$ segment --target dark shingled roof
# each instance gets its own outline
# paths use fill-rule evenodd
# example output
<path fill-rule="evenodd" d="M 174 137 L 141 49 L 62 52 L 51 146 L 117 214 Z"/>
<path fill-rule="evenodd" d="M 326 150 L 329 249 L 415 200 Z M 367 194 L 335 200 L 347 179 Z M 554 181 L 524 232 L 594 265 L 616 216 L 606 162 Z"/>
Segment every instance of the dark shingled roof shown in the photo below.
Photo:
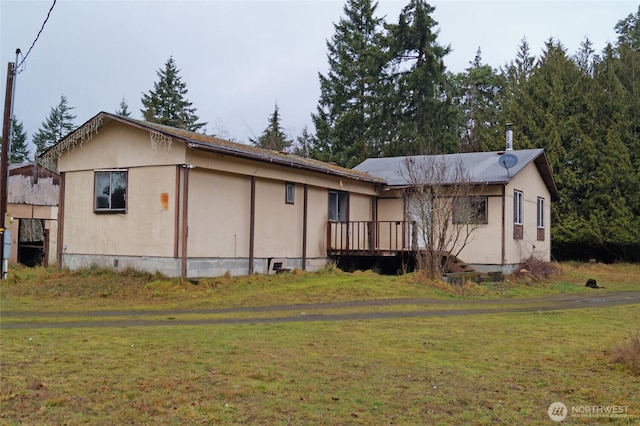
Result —
<path fill-rule="evenodd" d="M 59 141 L 56 145 L 63 144 L 66 139 L 74 137 L 74 133 L 81 132 L 83 127 L 97 118 L 100 118 L 100 127 L 112 121 L 116 121 L 144 129 L 155 131 L 184 143 L 191 149 L 218 153 L 263 162 L 269 163 L 352 179 L 366 182 L 384 184 L 384 180 L 360 171 L 341 167 L 336 165 L 294 155 L 221 139 L 203 134 L 186 130 L 104 112 L 100 113 Z M 45 156 L 53 150 L 55 146 L 50 148 L 42 155 Z"/>
<path fill-rule="evenodd" d="M 504 155 L 505 151 L 463 153 L 429 156 L 415 156 L 411 157 L 414 161 L 444 162 L 446 169 L 454 170 L 456 165 L 460 163 L 469 175 L 471 183 L 480 184 L 506 184 L 530 163 L 534 162 L 551 194 L 553 200 L 559 200 L 559 195 L 546 156 L 543 149 L 529 149 L 527 150 L 514 150 L 506 152 L 517 157 L 518 161 L 516 165 L 508 170 L 498 163 L 499 158 Z M 375 158 L 369 158 L 354 168 L 357 170 L 384 179 L 389 187 L 399 187 L 411 185 L 405 173 L 407 156 L 399 157 Z"/>

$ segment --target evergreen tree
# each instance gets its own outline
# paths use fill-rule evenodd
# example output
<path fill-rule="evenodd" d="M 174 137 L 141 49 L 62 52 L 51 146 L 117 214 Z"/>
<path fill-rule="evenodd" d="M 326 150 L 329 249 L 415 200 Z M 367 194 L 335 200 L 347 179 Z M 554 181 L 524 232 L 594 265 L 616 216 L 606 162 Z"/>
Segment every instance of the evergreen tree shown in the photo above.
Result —
<path fill-rule="evenodd" d="M 439 153 L 456 151 L 458 138 L 456 109 L 453 104 L 453 98 L 444 63 L 444 58 L 452 49 L 448 46 L 443 46 L 437 43 L 438 31 L 434 29 L 437 23 L 431 16 L 435 9 L 423 0 L 410 0 L 409 4 L 403 8 L 398 20 L 398 24 L 388 25 L 385 42 L 390 58 L 385 72 L 391 77 L 395 90 L 390 101 L 396 111 L 393 115 L 397 124 L 392 132 L 397 132 L 401 139 L 401 143 L 384 152 L 388 155 Z"/>
<path fill-rule="evenodd" d="M 377 148 L 372 146 L 372 141 L 378 139 L 371 136 L 376 130 L 374 122 L 377 112 L 379 98 L 377 92 L 382 59 L 379 45 L 380 29 L 382 20 L 374 16 L 378 4 L 369 0 L 347 0 L 343 9 L 344 15 L 334 27 L 335 33 L 330 42 L 327 42 L 329 70 L 326 75 L 319 74 L 321 92 L 316 114 L 311 114 L 316 130 L 317 142 L 313 152 L 317 159 L 332 161 L 343 166 L 352 167 L 371 156 L 378 156 Z"/>
<path fill-rule="evenodd" d="M 42 122 L 41 128 L 38 129 L 33 138 L 33 142 L 36 147 L 36 155 L 39 155 L 52 146 L 69 133 L 75 129 L 73 120 L 77 117 L 70 112 L 75 108 L 69 106 L 67 99 L 63 94 L 60 99 L 60 103 L 56 107 L 52 107 L 48 118 Z"/>
<path fill-rule="evenodd" d="M 314 135 L 310 133 L 307 127 L 305 126 L 302 131 L 302 132 L 296 139 L 293 150 L 294 154 L 305 158 L 310 157 L 315 145 L 315 139 Z"/>
<path fill-rule="evenodd" d="M 289 139 L 281 125 L 279 110 L 277 103 L 275 105 L 274 111 L 269 119 L 269 124 L 265 129 L 258 139 L 250 139 L 251 143 L 256 146 L 276 151 L 285 152 L 290 148 L 293 142 Z"/>
<path fill-rule="evenodd" d="M 12 120 L 11 142 L 9 157 L 9 163 L 13 164 L 26 162 L 28 160 L 30 152 L 26 143 L 27 135 L 25 131 L 24 132 L 23 124 L 14 117 Z M 0 147 L 2 144 L 2 139 L 0 136 Z"/>
<path fill-rule="evenodd" d="M 637 14 L 630 14 L 625 18 L 619 21 L 615 26 L 615 30 L 618 35 L 618 46 L 626 45 L 633 49 L 640 49 L 640 4 L 636 13 Z"/>
<path fill-rule="evenodd" d="M 128 108 L 128 105 L 126 101 L 125 97 L 123 97 L 119 105 L 119 109 L 116 109 L 115 114 L 121 116 L 126 117 L 130 117 L 131 113 Z"/>
<path fill-rule="evenodd" d="M 624 19 L 619 21 L 615 27 L 618 37 L 615 53 L 616 60 L 613 64 L 616 82 L 620 89 L 619 94 L 624 107 L 620 117 L 626 123 L 625 130 L 625 145 L 629 146 L 633 166 L 640 172 L 640 6 L 635 14 L 630 14 Z"/>
<path fill-rule="evenodd" d="M 482 151 L 496 145 L 494 142 L 499 139 L 503 141 L 502 134 L 503 127 L 498 123 L 498 113 L 499 109 L 498 98 L 502 85 L 501 76 L 490 65 L 482 64 L 481 55 L 481 50 L 479 47 L 476 55 L 466 72 L 457 76 L 459 91 L 458 97 L 464 120 L 464 130 L 461 137 L 459 151 L 464 152 L 473 152 Z"/>
<path fill-rule="evenodd" d="M 154 89 L 143 95 L 140 101 L 144 107 L 141 111 L 145 120 L 151 122 L 162 124 L 191 131 L 197 131 L 204 127 L 207 123 L 206 122 L 198 123 L 199 118 L 196 114 L 196 110 L 186 98 L 187 91 L 186 84 L 182 81 L 174 60 L 171 56 L 165 64 L 164 69 L 157 70 L 158 81 L 154 83 Z"/>
<path fill-rule="evenodd" d="M 503 131 L 505 124 L 514 123 L 514 139 L 517 143 L 516 148 L 521 149 L 532 148 L 536 146 L 532 138 L 537 137 L 536 131 L 538 127 L 535 118 L 542 114 L 531 93 L 531 85 L 529 81 L 533 73 L 535 62 L 535 57 L 531 55 L 530 48 L 526 38 L 522 38 L 515 59 L 506 68 L 502 69 L 501 76 L 503 84 L 498 101 L 499 111 L 497 122 L 501 124 Z M 505 145 L 504 138 L 496 138 L 485 142 L 483 149 L 488 151 L 504 149 Z"/>
<path fill-rule="evenodd" d="M 510 65 L 505 73 L 505 85 L 500 114 L 502 121 L 513 119 L 515 127 L 514 143 L 517 148 L 541 147 L 545 149 L 560 193 L 561 201 L 552 205 L 553 246 L 577 254 L 584 253 L 601 258 L 617 259 L 628 255 L 629 251 L 640 247 L 640 199 L 636 194 L 640 193 L 640 174 L 634 162 L 634 146 L 633 128 L 637 118 L 632 111 L 634 103 L 632 73 L 625 69 L 624 48 L 608 46 L 601 56 L 595 54 L 590 42 L 587 38 L 573 57 L 569 57 L 560 41 L 548 40 L 537 63 L 527 58 L 526 49 L 520 49 L 518 61 Z"/>

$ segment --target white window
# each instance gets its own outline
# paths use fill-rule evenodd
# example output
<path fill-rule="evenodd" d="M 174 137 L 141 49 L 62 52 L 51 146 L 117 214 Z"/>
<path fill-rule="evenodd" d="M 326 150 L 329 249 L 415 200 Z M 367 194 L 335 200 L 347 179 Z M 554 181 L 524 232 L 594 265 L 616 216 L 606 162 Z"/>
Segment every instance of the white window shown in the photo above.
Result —
<path fill-rule="evenodd" d="M 328 216 L 330 221 L 334 221 L 343 222 L 347 221 L 348 209 L 348 195 L 346 192 L 336 191 L 329 191 L 329 207 Z"/>
<path fill-rule="evenodd" d="M 523 225 L 524 207 L 524 199 L 523 192 L 516 190 L 514 192 L 514 224 Z"/>
<path fill-rule="evenodd" d="M 127 170 L 104 170 L 95 172 L 95 212 L 126 212 L 127 173 Z"/>
<path fill-rule="evenodd" d="M 543 228 L 545 227 L 544 216 L 544 198 L 538 197 L 537 200 L 537 227 L 539 228 Z"/>
<path fill-rule="evenodd" d="M 292 183 L 286 183 L 285 186 L 285 203 L 288 204 L 294 204 L 295 200 L 295 185 Z"/>

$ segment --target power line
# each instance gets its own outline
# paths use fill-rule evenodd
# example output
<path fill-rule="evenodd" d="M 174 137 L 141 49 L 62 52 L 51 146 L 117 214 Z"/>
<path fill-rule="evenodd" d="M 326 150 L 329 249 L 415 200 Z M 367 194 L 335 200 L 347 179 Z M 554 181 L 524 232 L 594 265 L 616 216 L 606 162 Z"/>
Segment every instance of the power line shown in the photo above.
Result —
<path fill-rule="evenodd" d="M 34 40 L 26 54 L 15 68 L 17 74 L 17 71 L 22 65 L 26 60 L 29 55 L 35 44 L 39 38 L 48 20 L 53 9 L 56 4 L 56 0 L 53 0 L 53 4 L 52 4 L 42 25 Z"/>

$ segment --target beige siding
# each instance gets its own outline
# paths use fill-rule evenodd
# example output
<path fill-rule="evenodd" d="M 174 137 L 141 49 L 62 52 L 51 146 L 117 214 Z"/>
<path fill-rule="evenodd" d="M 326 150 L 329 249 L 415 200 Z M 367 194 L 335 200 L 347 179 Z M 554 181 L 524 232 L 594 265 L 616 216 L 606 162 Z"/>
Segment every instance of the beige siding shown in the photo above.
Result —
<path fill-rule="evenodd" d="M 502 263 L 502 196 L 491 196 L 487 194 L 488 208 L 488 223 L 477 225 L 470 234 L 468 242 L 459 255 L 461 259 L 468 263 L 481 264 L 491 264 L 498 265 Z M 501 192 L 502 186 L 494 187 Z M 489 190 L 488 193 L 496 191 Z"/>
<path fill-rule="evenodd" d="M 185 164 L 185 146 L 181 143 L 151 143 L 150 132 L 113 122 L 101 127 L 99 132 L 71 151 L 65 151 L 58 161 L 58 168 L 60 172 L 80 170 L 91 170 L 101 168 L 128 167 L 175 164 Z"/>
<path fill-rule="evenodd" d="M 198 168 L 211 169 L 230 173 L 286 182 L 291 182 L 329 189 L 339 190 L 370 195 L 376 195 L 376 190 L 373 184 L 355 181 L 330 175 L 325 173 L 307 171 L 293 167 L 284 167 L 264 162 L 253 161 L 230 156 L 198 151 L 190 151 L 186 162 L 194 165 Z"/>
<path fill-rule="evenodd" d="M 209 171 L 195 168 L 191 171 L 189 179 L 189 223 L 188 256 L 194 257 L 249 258 L 250 195 L 251 186 L 249 177 Z"/>
<path fill-rule="evenodd" d="M 498 265 L 515 265 L 532 255 L 550 261 L 550 194 L 534 163 L 530 163 L 505 187 L 504 214 L 504 260 L 502 259 L 503 249 L 503 233 L 502 226 L 503 210 L 502 191 L 504 187 L 499 185 L 485 188 L 484 194 L 488 196 L 489 207 L 488 212 L 488 224 L 479 226 L 471 235 L 470 241 L 458 256 L 466 262 L 473 264 Z M 520 240 L 514 239 L 514 189 L 522 191 L 525 199 L 524 208 L 524 238 Z M 537 197 L 545 198 L 545 217 L 546 233 L 544 241 L 537 241 Z"/>
<path fill-rule="evenodd" d="M 372 216 L 371 212 L 372 202 L 371 197 L 362 194 L 352 193 L 349 198 L 349 220 L 354 221 L 362 221 L 371 220 Z"/>
<path fill-rule="evenodd" d="M 534 256 L 546 261 L 550 261 L 550 209 L 551 201 L 549 192 L 536 169 L 534 164 L 530 164 L 513 179 L 506 188 L 506 202 L 505 206 L 506 218 L 506 232 L 505 243 L 507 264 L 518 263 L 530 256 Z M 523 239 L 514 239 L 514 223 L 513 214 L 514 208 L 513 204 L 514 190 L 522 191 L 524 196 Z M 537 197 L 545 198 L 545 241 L 537 241 Z"/>
<path fill-rule="evenodd" d="M 139 255 L 148 256 L 173 256 L 174 247 L 176 166 L 133 168 L 128 170 L 127 204 L 127 212 L 122 214 L 94 214 L 94 171 L 67 172 L 65 178 L 66 192 L 65 196 L 63 254 Z M 170 196 L 167 210 L 163 210 L 160 197 L 164 192 Z"/>
<path fill-rule="evenodd" d="M 394 198 L 382 198 L 378 199 L 377 209 L 378 221 L 402 220 L 404 217 L 404 199 L 400 197 Z"/>
<path fill-rule="evenodd" d="M 294 204 L 285 204 L 285 182 L 261 179 L 256 182 L 255 242 L 255 256 L 267 258 L 272 257 L 302 257 L 303 206 L 302 189 L 301 185 L 296 185 Z"/>
<path fill-rule="evenodd" d="M 349 248 L 362 250 L 371 248 L 371 230 L 368 222 L 372 220 L 372 198 L 368 196 L 356 194 L 351 194 L 349 202 L 349 220 L 354 222 L 347 232 L 347 237 L 349 241 Z"/>
<path fill-rule="evenodd" d="M 308 223 L 307 234 L 307 256 L 311 258 L 326 257 L 327 253 L 327 249 L 326 245 L 327 237 L 328 205 L 328 190 L 324 188 L 314 187 L 308 187 L 308 206 L 307 219 Z"/>
<path fill-rule="evenodd" d="M 412 239 L 412 228 L 406 223 L 404 229 L 402 221 L 406 220 L 405 215 L 404 199 L 400 192 L 394 191 L 397 196 L 393 198 L 384 198 L 378 199 L 377 206 L 377 213 L 379 225 L 376 231 L 376 237 L 377 243 L 374 245 L 379 249 L 393 249 L 410 248 Z"/>

